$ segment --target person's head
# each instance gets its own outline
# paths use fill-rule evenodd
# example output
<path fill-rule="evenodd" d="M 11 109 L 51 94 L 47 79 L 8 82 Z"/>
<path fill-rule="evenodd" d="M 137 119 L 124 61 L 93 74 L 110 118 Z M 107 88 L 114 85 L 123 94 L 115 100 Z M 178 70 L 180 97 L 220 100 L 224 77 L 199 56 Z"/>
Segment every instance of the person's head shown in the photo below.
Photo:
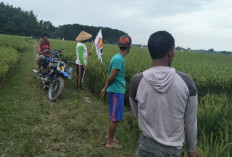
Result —
<path fill-rule="evenodd" d="M 129 35 L 122 35 L 119 39 L 118 44 L 118 48 L 119 46 L 120 51 L 126 51 L 126 53 L 129 53 L 129 51 L 131 47 L 131 41 L 132 43 L 131 38 Z"/>
<path fill-rule="evenodd" d="M 48 34 L 47 33 L 43 33 L 41 37 L 43 40 L 47 40 L 48 38 Z"/>
<path fill-rule="evenodd" d="M 148 41 L 148 50 L 149 48 L 150 55 L 153 60 L 162 59 L 166 58 L 167 62 L 168 60 L 168 65 L 170 66 L 174 56 L 175 41 L 172 35 L 169 33 L 165 31 L 159 31 L 154 33 L 150 36 L 150 37 Z"/>

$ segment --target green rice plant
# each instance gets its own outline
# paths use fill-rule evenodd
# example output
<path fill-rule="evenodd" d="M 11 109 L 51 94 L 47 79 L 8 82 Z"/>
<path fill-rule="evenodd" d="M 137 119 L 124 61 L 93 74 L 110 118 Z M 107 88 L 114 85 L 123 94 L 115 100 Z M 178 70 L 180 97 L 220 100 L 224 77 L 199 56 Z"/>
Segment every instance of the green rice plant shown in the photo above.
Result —
<path fill-rule="evenodd" d="M 223 131 L 219 130 L 219 135 L 215 135 L 214 132 L 209 133 L 211 134 L 206 134 L 202 131 L 203 136 L 202 138 L 198 140 L 199 145 L 198 146 L 198 151 L 200 152 L 200 156 L 205 157 L 229 157 L 232 155 L 231 148 L 232 150 L 231 132 L 229 132 L 227 128 Z"/>
<path fill-rule="evenodd" d="M 201 97 L 208 93 L 216 93 L 214 94 L 229 93 L 232 88 L 231 83 L 232 77 L 232 73 L 229 71 L 232 71 L 232 56 L 201 53 L 192 53 L 182 52 L 176 51 L 175 57 L 172 65 L 176 70 L 184 72 L 190 75 L 193 79 L 197 87 L 198 91 L 199 97 Z M 88 65 L 87 77 L 90 77 L 88 81 L 85 80 L 86 84 L 92 88 L 94 83 L 95 92 L 99 92 L 104 84 L 101 80 L 106 80 L 108 67 L 111 57 L 115 54 L 119 52 L 119 48 L 115 45 L 105 44 L 103 46 L 103 65 L 97 60 L 97 56 L 95 52 L 95 48 L 93 48 L 92 55 L 89 60 Z M 137 47 L 132 46 L 130 53 L 125 57 L 126 67 L 126 71 L 127 93 L 131 77 L 135 74 L 143 71 L 151 67 L 152 60 L 151 59 L 147 48 L 143 48 Z M 75 50 L 77 41 L 71 41 L 51 40 L 53 49 L 64 48 L 63 54 L 74 62 L 76 58 L 76 54 Z M 86 43 L 89 52 L 92 47 L 92 43 Z"/>
<path fill-rule="evenodd" d="M 213 131 L 215 135 L 219 135 L 221 129 L 225 129 L 227 127 L 231 129 L 232 127 L 232 122 L 231 124 L 232 117 L 231 113 L 232 107 L 231 103 L 229 103 L 228 104 L 227 97 L 224 93 L 224 95 L 217 96 L 219 95 L 211 95 L 207 94 L 207 95 L 200 99 L 198 111 L 198 126 L 199 130 L 203 130 L 205 134 L 209 134 Z M 199 137 L 203 136 L 201 131 L 198 132 L 198 137 Z"/>
<path fill-rule="evenodd" d="M 175 57 L 172 65 L 176 70 L 184 72 L 190 75 L 193 79 L 197 87 L 198 93 L 199 98 L 204 97 L 207 93 L 216 94 L 216 95 L 224 93 L 231 96 L 232 86 L 231 82 L 232 78 L 232 73 L 229 72 L 232 71 L 232 56 L 225 55 L 221 55 L 202 53 L 191 53 L 176 51 Z M 103 64 L 98 60 L 95 51 L 95 47 L 93 47 L 92 55 L 89 58 L 84 84 L 94 93 L 99 94 L 101 90 L 104 85 L 107 78 L 108 67 L 111 57 L 115 54 L 119 52 L 117 45 L 105 44 L 103 46 Z M 151 67 L 152 62 L 147 48 L 143 48 L 137 47 L 132 46 L 130 53 L 125 57 L 126 67 L 126 73 L 125 77 L 126 81 L 126 90 L 125 97 L 128 103 L 128 97 L 130 80 L 133 75 L 139 72 L 141 72 Z M 62 48 L 64 49 L 63 53 L 65 57 L 75 62 L 76 56 L 76 50 L 75 50 L 77 42 L 73 41 L 51 40 L 52 49 L 58 49 Z M 91 51 L 93 43 L 86 43 L 88 51 Z"/>
<path fill-rule="evenodd" d="M 5 78 L 7 73 L 8 73 L 17 61 L 18 57 L 18 53 L 17 52 L 14 48 L 6 47 L 1 47 L 0 45 L 0 78 Z"/>
<path fill-rule="evenodd" d="M 0 46 L 9 47 L 16 49 L 19 52 L 23 52 L 27 50 L 25 49 L 27 49 L 32 45 L 34 41 L 31 39 L 33 38 L 21 36 L 5 35 L 0 35 Z"/>
<path fill-rule="evenodd" d="M 214 132 L 206 133 L 202 130 L 201 131 L 202 137 L 198 138 L 197 143 L 197 148 L 196 148 L 198 152 L 200 157 L 230 157 L 232 154 L 231 150 L 232 148 L 231 133 L 228 128 L 226 128 L 224 129 L 219 131 L 219 134 L 216 135 Z M 182 155 L 183 157 L 187 157 L 187 152 L 185 149 Z"/>
<path fill-rule="evenodd" d="M 31 50 L 32 52 L 32 47 L 31 45 L 35 42 L 29 37 L 18 36 L 6 35 L 0 35 L 0 77 L 1 79 L 5 79 L 9 71 L 13 68 L 17 61 L 18 57 L 19 56 L 17 52 L 24 52 L 27 50 Z"/>

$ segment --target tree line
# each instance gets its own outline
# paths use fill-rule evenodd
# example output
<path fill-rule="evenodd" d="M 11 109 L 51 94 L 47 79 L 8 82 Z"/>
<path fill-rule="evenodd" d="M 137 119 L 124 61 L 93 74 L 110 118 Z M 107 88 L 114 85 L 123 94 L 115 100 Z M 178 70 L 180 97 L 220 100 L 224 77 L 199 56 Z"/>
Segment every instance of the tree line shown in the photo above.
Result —
<path fill-rule="evenodd" d="M 50 38 L 58 39 L 71 40 L 75 40 L 76 36 L 83 30 L 91 34 L 95 37 L 100 29 L 102 29 L 103 39 L 105 40 L 102 42 L 113 44 L 117 43 L 118 39 L 121 35 L 126 34 L 125 32 L 116 29 L 112 29 L 107 27 L 99 27 L 89 26 L 77 24 L 67 24 L 56 27 L 49 21 L 38 20 L 36 15 L 31 11 L 23 11 L 20 7 L 16 8 L 11 5 L 5 4 L 2 1 L 0 4 L 0 34 L 18 35 L 27 36 L 31 36 L 35 38 L 40 38 L 43 33 L 45 33 L 49 34 Z M 94 41 L 94 38 L 89 39 Z"/>

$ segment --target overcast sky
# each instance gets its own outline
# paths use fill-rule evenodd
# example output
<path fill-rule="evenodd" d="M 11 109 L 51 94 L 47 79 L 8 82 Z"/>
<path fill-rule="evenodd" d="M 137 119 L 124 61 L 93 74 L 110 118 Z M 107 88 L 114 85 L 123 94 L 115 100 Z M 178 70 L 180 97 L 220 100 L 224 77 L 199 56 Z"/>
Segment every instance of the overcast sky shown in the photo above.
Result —
<path fill-rule="evenodd" d="M 133 44 L 147 44 L 148 37 L 154 32 L 160 30 L 165 30 L 171 33 L 174 37 L 176 42 L 176 46 L 181 46 L 185 48 L 198 49 L 208 49 L 213 48 L 216 50 L 223 50 L 232 51 L 232 0 L 142 0 L 72 0 L 3 0 L 5 4 L 9 4 L 15 7 L 19 7 L 26 11 L 32 10 L 39 20 L 50 21 L 56 26 L 67 24 L 72 24 L 76 23 L 86 25 L 108 27 L 124 31 L 132 37 Z"/>

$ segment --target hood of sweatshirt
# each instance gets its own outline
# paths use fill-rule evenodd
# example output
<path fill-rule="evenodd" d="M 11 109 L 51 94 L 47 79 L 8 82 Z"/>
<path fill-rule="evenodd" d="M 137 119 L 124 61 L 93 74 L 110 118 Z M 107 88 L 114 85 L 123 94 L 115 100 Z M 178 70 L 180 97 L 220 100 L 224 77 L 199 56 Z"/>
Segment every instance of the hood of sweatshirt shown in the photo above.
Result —
<path fill-rule="evenodd" d="M 161 93 L 165 93 L 168 89 L 172 83 L 174 77 L 176 72 L 174 68 L 167 67 L 163 66 L 158 66 L 160 67 L 153 67 L 143 72 L 143 75 L 145 79 L 148 83 L 152 85 L 155 90 Z"/>

